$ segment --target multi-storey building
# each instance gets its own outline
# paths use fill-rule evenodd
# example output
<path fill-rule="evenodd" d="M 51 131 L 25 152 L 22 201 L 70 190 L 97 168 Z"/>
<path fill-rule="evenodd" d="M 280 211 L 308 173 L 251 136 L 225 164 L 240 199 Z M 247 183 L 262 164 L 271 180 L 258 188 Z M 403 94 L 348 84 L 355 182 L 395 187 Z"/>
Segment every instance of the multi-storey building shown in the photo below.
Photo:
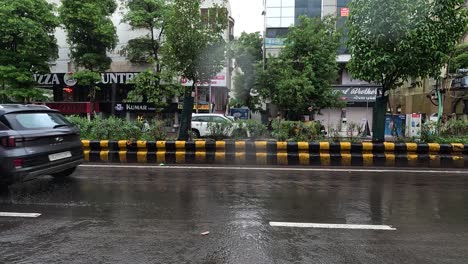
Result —
<path fill-rule="evenodd" d="M 284 45 L 284 41 L 288 32 L 288 28 L 298 23 L 300 16 L 318 17 L 321 18 L 328 15 L 337 16 L 337 27 L 344 27 L 349 11 L 348 5 L 351 0 L 264 0 L 265 36 L 265 40 L 264 47 L 266 56 L 278 54 Z M 339 64 L 339 73 L 334 88 L 343 94 L 343 98 L 347 103 L 347 107 L 340 109 L 325 109 L 321 111 L 322 115 L 316 116 L 327 128 L 335 128 L 340 127 L 344 131 L 349 123 L 365 124 L 367 121 L 372 127 L 372 108 L 375 102 L 378 87 L 363 81 L 353 79 L 346 69 L 346 65 L 351 59 L 345 44 L 346 38 L 346 28 L 344 28 L 342 44 L 338 52 L 337 61 Z"/>
<path fill-rule="evenodd" d="M 123 11 L 120 1 L 116 1 L 120 6 L 111 18 L 117 30 L 118 42 L 116 48 L 107 54 L 112 60 L 110 68 L 102 74 L 101 89 L 97 95 L 96 111 L 106 115 L 112 114 L 133 119 L 139 116 L 154 115 L 156 109 L 150 104 L 127 104 L 123 103 L 132 87 L 128 82 L 140 72 L 146 69 L 150 66 L 143 63 L 131 63 L 127 58 L 125 48 L 130 40 L 147 35 L 148 31 L 132 29 L 130 25 L 122 22 Z M 87 90 L 72 81 L 71 75 L 78 70 L 71 59 L 65 30 L 59 27 L 55 30 L 59 48 L 59 57 L 54 61 L 50 62 L 50 74 L 34 76 L 42 88 L 54 89 L 54 102 L 49 105 L 62 111 L 67 114 L 89 114 L 89 99 Z M 199 110 L 208 111 L 210 101 L 215 106 L 214 110 L 220 112 L 225 111 L 231 82 L 230 60 L 226 60 L 225 68 L 211 81 L 212 94 L 209 98 L 208 84 L 200 84 L 198 96 Z M 200 12 L 207 12 L 208 8 L 216 4 L 226 7 L 229 17 L 229 25 L 224 34 L 224 38 L 228 42 L 233 39 L 234 20 L 231 16 L 231 10 L 229 2 L 224 0 L 203 0 Z M 164 111 L 168 119 L 181 110 L 181 106 L 176 98 Z M 56 4 L 60 6 L 60 0 L 48 0 Z M 188 85 L 187 81 L 180 79 L 182 85 Z"/>

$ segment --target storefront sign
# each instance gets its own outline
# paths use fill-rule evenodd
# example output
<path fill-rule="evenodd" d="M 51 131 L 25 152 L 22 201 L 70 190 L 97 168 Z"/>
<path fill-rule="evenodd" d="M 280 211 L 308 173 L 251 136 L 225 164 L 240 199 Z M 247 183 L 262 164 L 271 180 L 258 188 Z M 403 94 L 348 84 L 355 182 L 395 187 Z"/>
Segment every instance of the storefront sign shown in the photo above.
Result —
<path fill-rule="evenodd" d="M 157 110 L 155 105 L 154 104 L 140 103 L 119 103 L 115 105 L 114 109 L 118 112 L 154 112 Z"/>
<path fill-rule="evenodd" d="M 64 78 L 63 78 L 65 74 L 34 74 L 33 77 L 37 84 L 45 86 L 50 86 L 64 84 L 65 82 Z"/>
<path fill-rule="evenodd" d="M 79 114 L 90 113 L 91 111 L 91 103 L 89 102 L 71 102 L 69 103 L 46 103 L 46 105 L 52 109 L 56 109 L 65 114 Z M 100 112 L 100 110 L 99 103 L 95 103 L 94 106 L 94 111 L 96 112 Z"/>
<path fill-rule="evenodd" d="M 341 8 L 340 11 L 340 16 L 343 17 L 348 17 L 349 15 L 349 8 Z"/>
<path fill-rule="evenodd" d="M 250 110 L 246 108 L 233 108 L 231 109 L 230 110 L 230 115 L 238 119 L 246 120 L 249 119 L 250 115 Z"/>
<path fill-rule="evenodd" d="M 126 84 L 130 82 L 134 77 L 138 75 L 138 73 L 105 73 L 101 74 L 102 79 L 101 82 L 103 84 Z"/>
<path fill-rule="evenodd" d="M 379 87 L 375 86 L 371 87 L 367 86 L 351 87 L 353 86 L 336 86 L 332 88 L 334 89 L 336 93 L 340 93 L 340 95 L 344 101 L 349 102 L 375 102 L 376 100 L 377 92 L 379 88 Z"/>
<path fill-rule="evenodd" d="M 214 87 L 227 87 L 226 68 L 224 68 L 223 71 L 218 74 L 212 78 L 211 82 L 211 86 Z M 180 82 L 183 86 L 192 86 L 194 82 L 186 78 L 182 78 L 181 77 Z M 198 85 L 200 87 L 208 87 L 210 83 L 206 82 L 198 82 L 197 86 Z"/>
<path fill-rule="evenodd" d="M 198 110 L 205 111 L 209 111 L 209 104 L 198 104 Z M 183 109 L 183 103 L 179 103 L 178 105 L 178 109 L 181 110 Z M 197 104 L 194 104 L 193 109 L 195 112 L 197 109 Z"/>
<path fill-rule="evenodd" d="M 270 48 L 274 47 L 276 48 L 283 47 L 285 44 L 285 38 L 265 38 L 265 47 Z"/>
<path fill-rule="evenodd" d="M 46 87 L 55 86 L 53 85 L 74 86 L 77 84 L 77 81 L 73 79 L 73 73 L 49 73 L 47 74 L 34 74 L 33 77 L 36 82 L 41 86 Z M 128 84 L 134 77 L 139 74 L 134 72 L 125 73 L 101 73 L 101 82 L 99 83 L 106 84 Z"/>

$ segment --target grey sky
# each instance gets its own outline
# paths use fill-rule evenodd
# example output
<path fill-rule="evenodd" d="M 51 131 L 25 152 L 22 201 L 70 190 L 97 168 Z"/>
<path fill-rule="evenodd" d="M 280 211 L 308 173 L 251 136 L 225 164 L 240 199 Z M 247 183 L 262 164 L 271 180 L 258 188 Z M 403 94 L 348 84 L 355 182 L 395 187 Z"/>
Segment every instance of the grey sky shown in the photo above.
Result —
<path fill-rule="evenodd" d="M 262 32 L 264 29 L 264 17 L 261 15 L 263 10 L 263 0 L 230 0 L 231 7 L 232 11 L 232 15 L 235 20 L 235 36 L 240 36 L 241 32 L 245 31 L 248 33 L 256 32 L 257 31 Z"/>

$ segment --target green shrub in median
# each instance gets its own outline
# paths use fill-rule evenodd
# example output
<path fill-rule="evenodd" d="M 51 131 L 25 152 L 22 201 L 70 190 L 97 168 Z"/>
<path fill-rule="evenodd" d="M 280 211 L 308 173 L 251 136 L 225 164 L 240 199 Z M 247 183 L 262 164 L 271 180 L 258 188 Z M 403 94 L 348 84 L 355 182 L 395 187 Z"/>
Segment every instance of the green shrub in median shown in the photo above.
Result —
<path fill-rule="evenodd" d="M 110 117 L 105 119 L 97 118 L 90 121 L 88 119 L 76 116 L 66 117 L 71 123 L 80 129 L 80 135 L 82 139 L 89 140 L 146 140 L 150 141 L 163 140 L 167 137 L 164 130 L 164 122 L 155 120 L 148 123 L 142 122 L 133 122 L 114 117 Z"/>
<path fill-rule="evenodd" d="M 455 143 L 459 143 L 468 144 L 468 121 L 452 119 L 440 125 L 434 122 L 423 124 L 421 134 L 421 141 L 427 143 L 437 143 L 444 144 Z"/>
<path fill-rule="evenodd" d="M 258 121 L 249 119 L 250 120 L 242 120 L 237 122 L 239 127 L 239 128 L 242 132 L 239 136 L 239 137 L 244 138 L 247 136 L 253 140 L 262 138 L 269 137 L 267 126 Z M 234 137 L 236 136 L 235 134 Z"/>
<path fill-rule="evenodd" d="M 272 123 L 272 137 L 279 141 L 306 141 L 304 142 L 313 141 L 317 141 L 323 139 L 323 135 L 321 133 L 321 128 L 320 123 L 316 122 L 298 122 L 294 121 L 274 120 Z"/>
<path fill-rule="evenodd" d="M 227 122 L 212 122 L 208 123 L 207 127 L 209 134 L 209 138 L 211 138 L 215 140 L 222 140 L 228 138 L 233 134 L 233 130 L 235 129 L 234 123 L 225 121 Z M 238 132 L 237 130 L 236 133 Z"/>

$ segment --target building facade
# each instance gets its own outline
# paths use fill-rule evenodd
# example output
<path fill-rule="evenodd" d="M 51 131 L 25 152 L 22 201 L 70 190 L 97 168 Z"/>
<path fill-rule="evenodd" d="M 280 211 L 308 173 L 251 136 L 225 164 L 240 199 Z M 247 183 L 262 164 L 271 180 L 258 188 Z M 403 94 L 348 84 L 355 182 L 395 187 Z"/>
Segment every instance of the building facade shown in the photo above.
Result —
<path fill-rule="evenodd" d="M 299 16 L 304 16 L 322 18 L 326 16 L 337 16 L 337 27 L 344 27 L 346 20 L 349 15 L 349 10 L 348 5 L 351 0 L 264 0 L 265 38 L 264 48 L 265 54 L 274 56 L 278 55 L 284 45 L 284 42 L 288 32 L 289 27 L 296 25 L 299 21 Z M 339 72 L 336 83 L 333 87 L 336 90 L 341 92 L 343 100 L 347 101 L 347 107 L 340 109 L 323 109 L 320 114 L 315 117 L 316 120 L 320 120 L 328 130 L 335 129 L 345 132 L 350 123 L 372 126 L 372 110 L 377 93 L 378 86 L 372 85 L 364 81 L 353 79 L 346 69 L 346 65 L 351 58 L 345 44 L 347 39 L 346 28 L 343 28 L 344 33 L 342 39 L 342 44 L 338 51 L 337 61 L 339 65 Z M 273 117 L 276 113 L 270 113 Z"/>
<path fill-rule="evenodd" d="M 120 1 L 116 1 L 120 6 L 111 18 L 117 30 L 118 43 L 115 49 L 107 54 L 112 60 L 110 68 L 101 74 L 102 80 L 99 85 L 101 89 L 97 95 L 95 109 L 105 116 L 112 114 L 132 119 L 144 115 L 154 115 L 155 109 L 154 105 L 143 103 L 125 104 L 124 102 L 133 85 L 128 82 L 140 72 L 147 69 L 149 65 L 142 63 L 132 63 L 127 59 L 126 48 L 130 40 L 144 36 L 150 33 L 145 30 L 132 29 L 130 25 L 122 22 L 122 18 L 124 10 Z M 40 75 L 35 76 L 36 80 L 40 87 L 54 90 L 54 102 L 49 105 L 62 111 L 67 114 L 90 114 L 88 91 L 73 81 L 72 74 L 78 70 L 71 60 L 69 47 L 65 30 L 57 27 L 55 34 L 59 48 L 59 57 L 54 61 L 50 62 L 50 74 Z M 225 67 L 217 76 L 213 76 L 211 98 L 209 97 L 208 84 L 201 84 L 198 95 L 199 109 L 195 110 L 207 111 L 210 102 L 215 106 L 214 110 L 222 111 L 226 108 L 231 81 L 230 63 L 227 58 Z M 229 17 L 229 27 L 224 33 L 224 37 L 227 43 L 233 38 L 234 21 L 231 16 L 231 9 L 228 1 L 220 0 L 203 0 L 200 13 L 215 5 L 225 6 Z M 164 111 L 167 115 L 166 118 L 173 119 L 177 124 L 177 118 L 171 118 L 182 110 L 176 97 Z M 180 78 L 181 85 L 190 85 L 190 81 Z M 48 0 L 56 5 L 60 5 L 60 0 Z"/>

